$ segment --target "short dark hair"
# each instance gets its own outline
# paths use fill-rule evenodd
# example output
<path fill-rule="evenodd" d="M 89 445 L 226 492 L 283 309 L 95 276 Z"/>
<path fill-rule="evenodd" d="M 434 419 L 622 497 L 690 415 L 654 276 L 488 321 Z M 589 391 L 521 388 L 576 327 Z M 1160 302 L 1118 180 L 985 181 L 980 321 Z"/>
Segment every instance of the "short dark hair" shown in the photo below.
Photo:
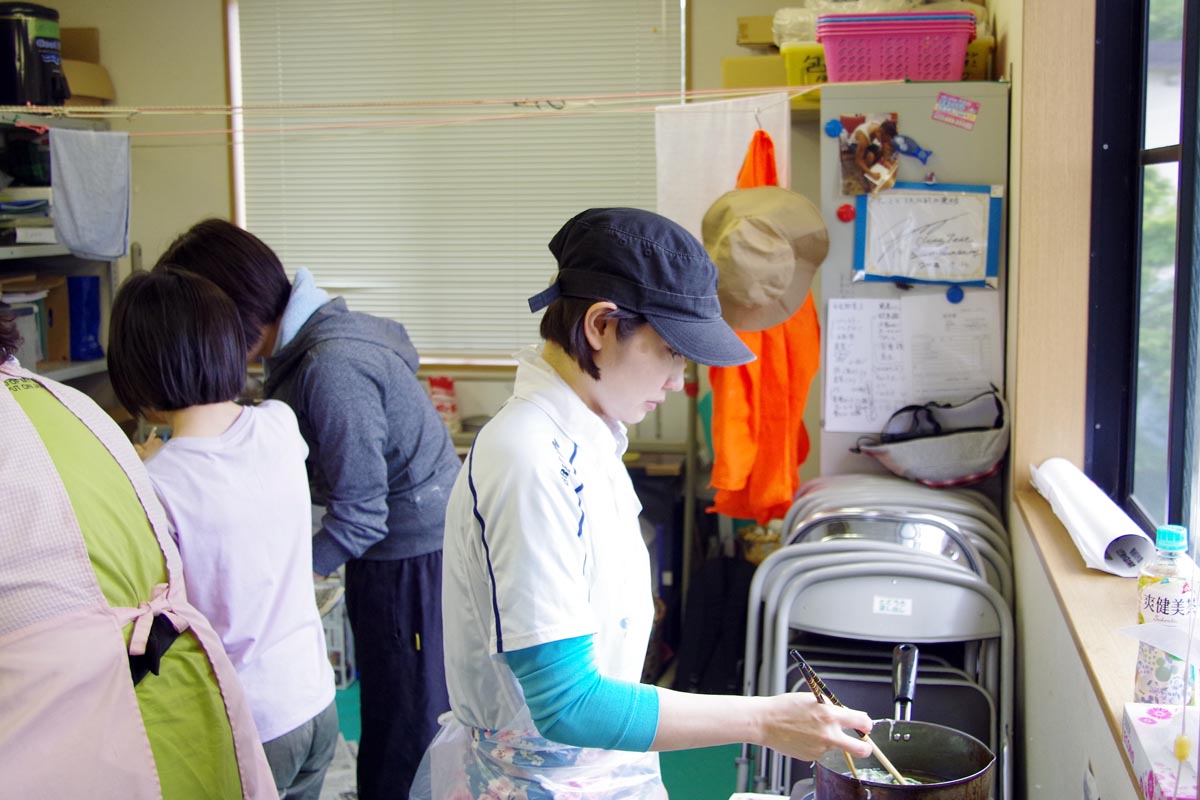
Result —
<path fill-rule="evenodd" d="M 547 306 L 540 323 L 540 335 L 547 341 L 555 343 L 577 362 L 581 369 L 594 379 L 600 379 L 600 371 L 594 360 L 593 352 L 584 332 L 584 317 L 591 306 L 600 301 L 592 299 L 569 297 L 560 297 Z M 626 339 L 649 321 L 643 316 L 628 310 L 618 308 L 603 315 L 617 322 L 617 339 Z"/>
<path fill-rule="evenodd" d="M 17 330 L 15 316 L 8 312 L 0 310 L 0 364 L 4 363 L 11 356 L 15 355 L 21 344 L 22 338 Z"/>
<path fill-rule="evenodd" d="M 216 284 L 233 302 L 238 313 L 247 351 L 259 341 L 265 327 L 276 322 L 282 316 L 290 296 L 291 286 L 281 261 L 271 248 L 251 233 L 225 220 L 210 218 L 197 223 L 175 240 L 157 262 L 155 268 L 167 264 L 201 275 Z"/>
<path fill-rule="evenodd" d="M 890 119 L 888 119 L 880 123 L 879 130 L 885 133 L 890 137 L 894 137 L 898 134 L 898 130 L 896 122 Z"/>
<path fill-rule="evenodd" d="M 121 403 L 135 415 L 151 410 L 168 411 L 236 399 L 244 384 L 246 371 L 246 347 L 233 301 L 211 280 L 171 265 L 158 264 L 153 272 L 137 271 L 123 282 L 112 305 L 107 360 L 112 387 Z"/>

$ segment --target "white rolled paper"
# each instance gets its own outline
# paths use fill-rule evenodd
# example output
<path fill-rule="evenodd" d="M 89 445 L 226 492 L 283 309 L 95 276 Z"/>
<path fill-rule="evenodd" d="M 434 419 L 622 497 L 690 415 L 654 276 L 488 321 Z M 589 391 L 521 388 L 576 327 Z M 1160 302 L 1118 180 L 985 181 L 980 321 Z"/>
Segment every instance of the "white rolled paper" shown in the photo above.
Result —
<path fill-rule="evenodd" d="M 1064 458 L 1054 457 L 1043 462 L 1040 467 L 1031 466 L 1032 484 L 1051 505 L 1054 512 L 1063 523 L 1081 554 L 1087 567 L 1124 577 L 1136 577 L 1141 564 L 1155 554 L 1154 542 L 1131 518 L 1076 466 Z"/>

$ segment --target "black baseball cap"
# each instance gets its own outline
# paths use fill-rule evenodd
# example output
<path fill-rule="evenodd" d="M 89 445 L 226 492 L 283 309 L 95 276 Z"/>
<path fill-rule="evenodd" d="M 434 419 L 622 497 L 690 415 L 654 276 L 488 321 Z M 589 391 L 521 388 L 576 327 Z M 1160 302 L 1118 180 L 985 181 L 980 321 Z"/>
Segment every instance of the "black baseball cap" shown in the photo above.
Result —
<path fill-rule="evenodd" d="M 643 315 L 656 332 L 677 352 L 698 363 L 713 366 L 734 366 L 753 361 L 755 356 L 722 318 L 717 292 L 717 268 L 700 242 L 677 223 L 652 212 L 631 208 L 593 208 L 576 215 L 561 228 L 548 245 L 560 266 L 553 285 L 529 299 L 530 311 L 539 311 L 561 296 L 610 301 L 620 308 Z"/>

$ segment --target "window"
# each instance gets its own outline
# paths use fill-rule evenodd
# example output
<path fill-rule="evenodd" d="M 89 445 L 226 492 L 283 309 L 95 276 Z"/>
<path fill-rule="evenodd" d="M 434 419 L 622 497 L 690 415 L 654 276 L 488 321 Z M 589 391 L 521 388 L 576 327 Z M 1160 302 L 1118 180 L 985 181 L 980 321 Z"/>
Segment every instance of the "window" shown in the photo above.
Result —
<path fill-rule="evenodd" d="M 1087 473 L 1148 530 L 1159 524 L 1200 520 L 1197 460 L 1200 448 L 1196 359 L 1200 305 L 1196 292 L 1200 269 L 1197 200 L 1197 103 L 1200 96 L 1200 0 L 1150 0 L 1144 3 L 1104 0 L 1098 1 L 1094 132 L 1092 257 L 1089 336 Z"/>
<path fill-rule="evenodd" d="M 681 0 L 474 0 L 438 4 L 397 0 L 238 0 L 232 29 L 238 61 L 231 71 L 243 111 L 242 185 L 246 227 L 275 248 L 289 270 L 308 266 L 324 289 L 346 296 L 351 308 L 403 321 L 421 351 L 508 355 L 537 336 L 537 317 L 529 313 L 525 299 L 547 285 L 555 268 L 546 242 L 570 216 L 589 207 L 620 205 L 653 208 L 656 202 L 653 103 L 679 102 L 683 89 Z M 601 98 L 642 97 L 640 109 Z"/>

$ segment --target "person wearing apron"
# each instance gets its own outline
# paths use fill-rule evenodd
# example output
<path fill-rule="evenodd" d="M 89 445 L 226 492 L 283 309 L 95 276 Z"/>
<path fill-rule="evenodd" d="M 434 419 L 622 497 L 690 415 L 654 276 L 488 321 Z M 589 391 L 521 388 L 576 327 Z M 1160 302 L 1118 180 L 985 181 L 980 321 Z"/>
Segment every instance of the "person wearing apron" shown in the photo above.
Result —
<path fill-rule="evenodd" d="M 12 797 L 212 800 L 277 798 L 274 783 L 239 681 L 215 631 L 187 599 L 178 551 L 167 534 L 167 522 L 136 452 L 116 423 L 85 394 L 22 369 L 13 357 L 17 340 L 9 319 L 0 314 L 0 564 L 0 746 L 1 795 Z"/>
<path fill-rule="evenodd" d="M 529 300 L 531 310 L 547 309 L 540 328 L 545 343 L 520 352 L 513 396 L 479 433 L 454 486 L 447 509 L 443 588 L 445 661 L 452 710 L 428 751 L 411 797 L 610 800 L 666 797 L 656 752 L 748 741 L 808 760 L 835 746 L 864 757 L 870 748 L 842 729 L 870 730 L 866 713 L 817 704 L 809 694 L 758 698 L 686 694 L 639 683 L 653 618 L 649 557 L 639 527 L 640 504 L 621 458 L 627 446 L 626 429 L 682 387 L 685 359 L 722 366 L 745 363 L 753 357 L 720 316 L 715 267 L 695 237 L 660 215 L 633 208 L 589 209 L 570 220 L 549 243 L 560 269 L 552 286 Z"/>

